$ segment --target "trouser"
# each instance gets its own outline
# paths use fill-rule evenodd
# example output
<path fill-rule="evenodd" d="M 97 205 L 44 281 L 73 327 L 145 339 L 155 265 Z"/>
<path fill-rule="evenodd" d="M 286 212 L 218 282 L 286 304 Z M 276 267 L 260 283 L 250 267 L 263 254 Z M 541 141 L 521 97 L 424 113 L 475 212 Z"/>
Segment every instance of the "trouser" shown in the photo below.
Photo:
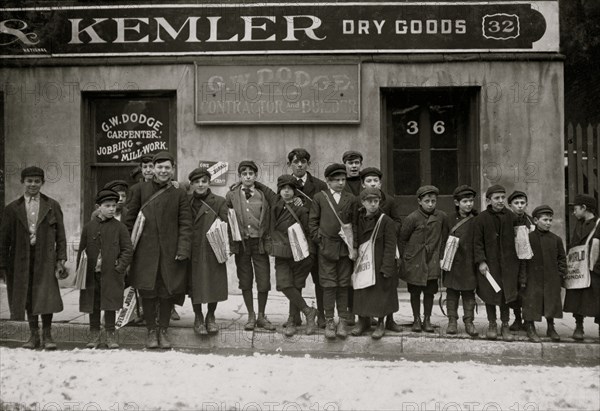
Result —
<path fill-rule="evenodd" d="M 500 310 L 500 318 L 503 323 L 509 323 L 509 315 L 510 311 L 509 306 L 505 303 L 499 304 Z M 486 310 L 488 321 L 497 321 L 496 309 L 496 305 L 492 304 L 486 304 Z"/>
<path fill-rule="evenodd" d="M 312 279 L 315 286 L 315 293 L 317 308 L 318 312 L 322 315 L 324 313 L 323 302 L 323 289 L 320 284 L 319 279 L 319 262 L 316 253 L 313 257 L 313 263 L 310 274 Z"/>
<path fill-rule="evenodd" d="M 292 318 L 296 313 L 304 311 L 308 306 L 305 300 L 301 295 L 302 290 L 297 288 L 289 287 L 282 290 L 283 294 L 287 297 L 290 303 L 290 309 L 289 314 Z"/>
<path fill-rule="evenodd" d="M 339 287 L 323 287 L 323 300 L 325 317 L 328 319 L 333 319 L 335 308 L 337 307 L 339 317 L 346 320 L 349 318 L 348 305 L 348 286 L 343 286 Z"/>
<path fill-rule="evenodd" d="M 151 330 L 156 328 L 156 316 L 157 306 L 159 313 L 158 326 L 162 328 L 168 328 L 170 323 L 171 313 L 173 306 L 172 300 L 168 298 L 149 298 L 143 297 L 144 317 L 148 329 Z"/>
<path fill-rule="evenodd" d="M 90 329 L 95 330 L 100 330 L 101 304 L 101 272 L 95 272 L 94 277 L 94 301 L 92 311 L 90 314 Z M 105 310 L 105 329 L 108 331 L 114 331 L 115 327 L 116 311 L 112 310 Z"/>
<path fill-rule="evenodd" d="M 208 309 L 207 315 L 214 315 L 215 312 L 217 307 L 217 303 L 216 302 L 212 303 L 207 303 Z M 199 315 L 203 313 L 202 309 L 202 305 L 203 304 L 199 303 L 197 304 L 193 304 L 193 307 L 194 313 Z"/>
<path fill-rule="evenodd" d="M 34 331 L 39 330 L 39 315 L 32 315 L 30 311 L 27 314 L 29 326 L 30 330 Z M 41 314 L 42 321 L 42 325 L 43 329 L 50 329 L 52 321 L 53 315 L 52 313 L 48 314 Z"/>
<path fill-rule="evenodd" d="M 420 297 L 421 291 L 412 291 L 410 293 L 411 309 L 412 307 L 413 316 L 416 317 L 420 316 Z M 434 294 L 427 293 L 423 293 L 423 298 L 424 316 L 431 317 L 434 298 Z"/>
<path fill-rule="evenodd" d="M 462 294 L 463 310 L 464 314 L 463 319 L 464 323 L 473 322 L 474 318 L 475 296 L 475 290 L 458 290 L 447 288 L 447 295 L 446 304 L 449 318 L 453 318 L 458 319 L 458 306 L 460 297 Z"/>

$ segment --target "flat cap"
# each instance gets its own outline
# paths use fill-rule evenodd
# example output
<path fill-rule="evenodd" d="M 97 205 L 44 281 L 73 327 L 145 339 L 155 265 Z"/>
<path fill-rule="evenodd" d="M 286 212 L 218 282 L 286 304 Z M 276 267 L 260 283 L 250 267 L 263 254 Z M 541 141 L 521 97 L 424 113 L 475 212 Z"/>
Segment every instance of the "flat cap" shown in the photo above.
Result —
<path fill-rule="evenodd" d="M 326 178 L 331 176 L 335 174 L 342 173 L 346 175 L 347 173 L 346 166 L 342 164 L 338 163 L 336 163 L 329 165 L 325 170 L 324 175 Z"/>
<path fill-rule="evenodd" d="M 45 177 L 44 171 L 40 168 L 35 166 L 25 167 L 21 172 L 21 177 L 22 181 L 25 177 L 41 177 L 43 181 Z"/>
<path fill-rule="evenodd" d="M 569 205 L 584 205 L 588 208 L 592 208 L 597 211 L 597 203 L 594 197 L 589 195 L 583 194 L 577 194 L 575 197 L 574 201 L 569 203 Z"/>
<path fill-rule="evenodd" d="M 153 156 L 151 155 L 143 155 L 140 159 L 140 163 L 148 163 L 153 161 Z"/>
<path fill-rule="evenodd" d="M 382 195 L 381 194 L 381 190 L 377 189 L 378 188 L 367 187 L 362 190 L 359 195 L 360 199 L 360 201 L 363 201 L 372 198 L 376 198 L 381 199 Z"/>
<path fill-rule="evenodd" d="M 240 162 L 238 166 L 238 174 L 241 173 L 242 169 L 244 168 L 248 168 L 252 169 L 255 173 L 258 173 L 258 167 L 254 161 L 250 160 L 244 160 Z"/>
<path fill-rule="evenodd" d="M 548 205 L 541 205 L 537 207 L 532 211 L 532 217 L 537 217 L 542 214 L 548 214 L 553 215 L 554 213 L 553 209 Z"/>
<path fill-rule="evenodd" d="M 528 198 L 526 193 L 522 191 L 514 190 L 508 197 L 508 203 L 511 203 L 514 199 L 519 197 L 523 197 L 527 200 Z"/>
<path fill-rule="evenodd" d="M 277 191 L 278 193 L 281 189 L 281 188 L 287 185 L 291 186 L 294 190 L 297 189 L 297 178 L 290 174 L 285 174 L 280 176 L 279 176 L 277 180 Z"/>
<path fill-rule="evenodd" d="M 127 191 L 127 190 L 129 186 L 127 182 L 123 180 L 114 180 L 107 183 L 103 186 L 103 189 L 118 191 Z"/>
<path fill-rule="evenodd" d="M 167 160 L 171 161 L 172 164 L 175 164 L 174 158 L 172 154 L 167 151 L 161 151 L 153 156 L 152 162 L 155 164 L 158 162 L 167 161 Z"/>
<path fill-rule="evenodd" d="M 471 186 L 467 185 L 460 185 L 454 190 L 453 194 L 453 198 L 457 200 L 459 200 L 466 197 L 473 196 L 473 198 L 477 194 L 475 190 Z"/>
<path fill-rule="evenodd" d="M 362 169 L 359 174 L 362 181 L 363 180 L 368 176 L 376 176 L 381 179 L 383 176 L 382 172 L 377 168 L 375 167 L 369 167 Z"/>
<path fill-rule="evenodd" d="M 103 189 L 98 192 L 96 196 L 95 203 L 99 205 L 103 203 L 105 201 L 113 200 L 118 202 L 120 198 L 119 194 L 115 191 L 111 189 Z"/>
<path fill-rule="evenodd" d="M 359 152 L 354 150 L 351 150 L 344 152 L 342 156 L 342 162 L 345 163 L 345 162 L 356 158 L 360 159 L 361 163 L 363 161 L 363 157 L 362 153 Z"/>
<path fill-rule="evenodd" d="M 490 198 L 492 194 L 503 192 L 501 193 L 506 193 L 506 189 L 501 185 L 495 184 L 497 185 L 493 185 L 486 190 L 486 198 Z"/>
<path fill-rule="evenodd" d="M 202 168 L 197 168 L 190 172 L 188 176 L 189 181 L 192 182 L 197 179 L 207 176 L 209 181 L 211 180 L 211 175 L 207 168 L 200 167 Z"/>
<path fill-rule="evenodd" d="M 419 188 L 416 193 L 417 198 L 420 198 L 428 194 L 433 194 L 438 195 L 440 190 L 436 187 L 432 185 L 425 185 L 420 187 Z"/>

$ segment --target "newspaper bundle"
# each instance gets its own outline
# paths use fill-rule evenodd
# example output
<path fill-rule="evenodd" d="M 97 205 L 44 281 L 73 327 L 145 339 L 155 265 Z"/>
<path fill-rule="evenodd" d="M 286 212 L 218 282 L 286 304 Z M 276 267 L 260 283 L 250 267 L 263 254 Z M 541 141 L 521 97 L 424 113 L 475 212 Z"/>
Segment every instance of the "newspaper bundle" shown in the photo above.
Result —
<path fill-rule="evenodd" d="M 530 244 L 529 237 L 529 230 L 526 226 L 522 225 L 520 226 L 514 227 L 515 233 L 515 245 L 518 258 L 522 260 L 530 260 L 533 256 L 533 252 Z"/>
<path fill-rule="evenodd" d="M 299 223 L 295 223 L 288 228 L 288 236 L 294 260 L 297 262 L 303 260 L 309 256 L 309 245 L 305 235 Z"/>
<path fill-rule="evenodd" d="M 447 240 L 441 265 L 441 269 L 445 271 L 451 271 L 452 266 L 455 255 L 458 249 L 459 243 L 459 238 L 450 234 Z"/>
<path fill-rule="evenodd" d="M 79 261 L 78 267 L 76 271 L 75 276 L 74 288 L 80 290 L 84 290 L 86 287 L 87 272 L 87 268 L 88 258 L 85 249 L 81 254 Z"/>
<path fill-rule="evenodd" d="M 231 228 L 232 238 L 233 241 L 242 241 L 242 239 L 241 232 L 239 227 L 236 213 L 234 209 L 229 207 L 228 212 L 228 216 L 229 224 Z"/>
<path fill-rule="evenodd" d="M 205 235 L 219 263 L 225 263 L 229 257 L 230 253 L 228 229 L 228 224 L 217 217 Z"/>

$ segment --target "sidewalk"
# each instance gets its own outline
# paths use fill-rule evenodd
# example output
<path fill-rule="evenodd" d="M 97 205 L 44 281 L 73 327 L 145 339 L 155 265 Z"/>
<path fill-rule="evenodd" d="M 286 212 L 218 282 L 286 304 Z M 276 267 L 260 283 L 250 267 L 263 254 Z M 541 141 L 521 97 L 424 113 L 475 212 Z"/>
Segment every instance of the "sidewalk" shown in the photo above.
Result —
<path fill-rule="evenodd" d="M 570 338 L 574 328 L 574 320 L 570 314 L 565 314 L 565 318 L 555 320 L 555 326 L 562 339 L 561 343 L 553 343 L 545 336 L 546 328 L 545 321 L 536 324 L 542 343 L 529 343 L 524 332 L 515 333 L 515 342 L 489 341 L 483 338 L 487 325 L 484 305 L 480 302 L 475 324 L 481 336 L 472 340 L 466 333 L 459 318 L 459 335 L 446 335 L 447 318 L 442 314 L 436 298 L 432 318 L 436 331 L 431 334 L 410 332 L 412 317 L 408 292 L 399 289 L 400 310 L 395 315 L 395 321 L 405 327 L 402 333 L 387 332 L 384 338 L 378 341 L 372 340 L 369 335 L 330 342 L 325 340 L 322 329 L 312 336 L 304 335 L 304 327 L 300 327 L 297 335 L 289 339 L 282 334 L 282 324 L 288 317 L 288 301 L 282 294 L 274 291 L 270 293 L 266 316 L 278 327 L 274 333 L 258 329 L 252 332 L 242 330 L 248 316 L 241 295 L 231 294 L 228 300 L 219 304 L 215 313 L 220 330 L 217 335 L 200 337 L 194 334 L 192 327 L 194 318 L 191 302 L 187 298 L 183 307 L 176 307 L 181 319 L 171 322 L 171 338 L 174 348 L 235 354 L 246 354 L 254 352 L 320 356 L 352 356 L 387 359 L 398 359 L 402 358 L 452 361 L 477 359 L 496 362 L 525 362 L 574 363 L 588 365 L 600 365 L 600 348 L 597 325 L 592 318 L 586 318 L 584 325 L 586 336 L 585 342 L 575 342 Z M 62 289 L 64 308 L 62 312 L 54 315 L 54 334 L 56 342 L 82 347 L 87 340 L 88 326 L 88 315 L 78 312 L 79 291 L 70 289 Z M 5 284 L 0 283 L 0 344 L 14 345 L 28 338 L 27 322 L 10 321 Z M 119 340 L 123 347 L 139 349 L 144 347 L 146 327 L 130 325 L 119 330 Z M 307 303 L 316 305 L 314 298 L 307 297 Z"/>

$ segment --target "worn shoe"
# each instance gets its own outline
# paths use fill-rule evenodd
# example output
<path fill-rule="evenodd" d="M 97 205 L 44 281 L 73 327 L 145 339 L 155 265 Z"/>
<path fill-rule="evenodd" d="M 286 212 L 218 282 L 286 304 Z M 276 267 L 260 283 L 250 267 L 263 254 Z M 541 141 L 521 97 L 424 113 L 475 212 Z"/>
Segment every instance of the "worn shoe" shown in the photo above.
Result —
<path fill-rule="evenodd" d="M 276 328 L 267 318 L 265 314 L 263 314 L 259 313 L 256 323 L 256 327 L 262 328 L 266 330 L 271 331 L 275 330 Z"/>
<path fill-rule="evenodd" d="M 333 318 L 329 318 L 326 320 L 325 335 L 326 339 L 331 340 L 335 340 L 336 338 L 336 329 L 335 324 Z"/>
<path fill-rule="evenodd" d="M 157 330 L 155 329 L 148 329 L 148 331 L 145 346 L 149 349 L 155 349 L 159 348 L 158 335 Z"/>
<path fill-rule="evenodd" d="M 22 346 L 22 348 L 31 349 L 36 349 L 40 347 L 41 346 L 41 342 L 39 332 L 39 330 L 35 329 L 37 330 L 30 330 L 30 337 L 27 342 L 25 342 Z"/>
<path fill-rule="evenodd" d="M 414 316 L 414 321 L 411 330 L 413 332 L 418 332 L 418 333 L 422 332 L 422 324 L 420 316 L 416 316 L 415 318 Z"/>
<path fill-rule="evenodd" d="M 120 348 L 119 343 L 118 345 L 116 331 L 114 330 L 108 330 L 106 333 L 106 342 L 108 349 L 116 349 Z"/>
<path fill-rule="evenodd" d="M 171 320 L 175 320 L 176 321 L 180 320 L 180 316 L 177 312 L 175 308 L 176 307 L 173 307 L 171 313 Z"/>
<path fill-rule="evenodd" d="M 385 326 L 386 330 L 397 332 L 399 333 L 403 331 L 402 327 L 394 321 L 393 315 L 389 314 L 386 318 Z"/>
<path fill-rule="evenodd" d="M 377 324 L 375 331 L 371 334 L 371 338 L 377 340 L 381 339 L 385 334 L 385 326 L 383 322 Z"/>
<path fill-rule="evenodd" d="M 354 326 L 356 323 L 356 317 L 355 315 L 350 313 L 347 320 L 346 321 L 346 325 L 350 326 Z"/>
<path fill-rule="evenodd" d="M 377 326 L 378 324 L 378 319 L 374 317 L 369 317 L 370 319 L 370 326 Z"/>
<path fill-rule="evenodd" d="M 319 312 L 318 315 L 317 324 L 320 329 L 324 329 L 326 325 L 326 320 L 323 312 Z"/>
<path fill-rule="evenodd" d="M 101 343 L 101 335 L 100 330 L 95 329 L 91 329 L 89 337 L 87 345 L 86 343 L 86 348 L 93 349 L 94 349 L 98 348 Z"/>
<path fill-rule="evenodd" d="M 254 312 L 248 314 L 248 319 L 245 325 L 244 326 L 244 330 L 249 331 L 251 331 L 255 329 L 256 325 L 256 316 Z"/>
<path fill-rule="evenodd" d="M 347 338 L 348 334 L 348 327 L 346 319 L 340 318 L 337 326 L 336 333 L 337 337 L 343 339 Z"/>
<path fill-rule="evenodd" d="M 306 330 L 306 335 L 311 335 L 315 333 L 316 329 L 316 318 L 318 314 L 318 310 L 312 307 L 307 307 L 307 308 L 304 313 L 306 318 L 307 323 Z"/>
<path fill-rule="evenodd" d="M 476 337 L 478 336 L 478 332 L 472 321 L 468 321 L 464 323 L 465 327 L 465 331 L 468 335 L 472 337 Z"/>
<path fill-rule="evenodd" d="M 490 340 L 496 340 L 498 335 L 497 325 L 497 321 L 489 321 L 488 329 L 486 333 L 486 338 Z"/>
<path fill-rule="evenodd" d="M 577 325 L 576 323 L 576 327 L 572 336 L 573 339 L 577 341 L 583 341 L 584 339 L 584 330 L 583 325 L 582 323 L 578 323 Z"/>
<path fill-rule="evenodd" d="M 292 321 L 290 322 L 289 322 L 284 330 L 284 334 L 286 337 L 290 337 L 294 336 L 297 332 L 297 328 L 295 322 L 296 321 Z"/>
<path fill-rule="evenodd" d="M 525 329 L 526 331 L 526 326 L 525 328 L 524 324 L 521 319 L 517 318 L 515 318 L 514 322 L 510 325 L 509 329 L 510 331 L 517 332 Z"/>
<path fill-rule="evenodd" d="M 368 318 L 359 316 L 358 320 L 356 324 L 352 329 L 350 333 L 351 333 L 352 336 L 360 336 L 370 328 L 370 321 Z"/>
<path fill-rule="evenodd" d="M 511 332 L 510 329 L 508 322 L 503 322 L 501 326 L 501 334 L 503 341 L 507 342 L 511 342 L 514 341 L 514 337 Z"/>
<path fill-rule="evenodd" d="M 424 319 L 422 326 L 424 331 L 428 333 L 433 333 L 434 331 L 434 329 L 431 323 L 431 321 L 430 316 L 425 316 Z"/>
<path fill-rule="evenodd" d="M 205 324 L 208 334 L 214 334 L 218 333 L 219 329 L 217 323 L 216 324 L 216 319 L 213 313 L 209 313 L 206 317 L 206 320 Z"/>
<path fill-rule="evenodd" d="M 206 335 L 208 334 L 204 321 L 204 316 L 201 312 L 200 314 L 195 314 L 195 318 L 193 327 L 194 331 L 197 335 Z"/>
<path fill-rule="evenodd" d="M 42 334 L 41 345 L 45 350 L 56 350 L 57 346 L 54 342 L 51 333 L 51 328 L 47 328 L 42 330 Z"/>
<path fill-rule="evenodd" d="M 159 347 L 162 349 L 171 349 L 172 346 L 168 335 L 168 328 L 162 327 L 159 330 Z"/>
<path fill-rule="evenodd" d="M 448 321 L 448 325 L 446 330 L 446 334 L 453 335 L 457 334 L 458 330 L 457 329 L 457 318 L 453 317 L 450 317 Z"/>
<path fill-rule="evenodd" d="M 528 321 L 524 324 L 527 334 L 528 339 L 532 342 L 537 343 L 541 342 L 541 339 L 537 333 L 535 326 L 533 322 Z"/>
<path fill-rule="evenodd" d="M 546 335 L 554 342 L 559 342 L 561 339 L 555 329 L 554 324 L 549 324 L 548 326 Z"/>

